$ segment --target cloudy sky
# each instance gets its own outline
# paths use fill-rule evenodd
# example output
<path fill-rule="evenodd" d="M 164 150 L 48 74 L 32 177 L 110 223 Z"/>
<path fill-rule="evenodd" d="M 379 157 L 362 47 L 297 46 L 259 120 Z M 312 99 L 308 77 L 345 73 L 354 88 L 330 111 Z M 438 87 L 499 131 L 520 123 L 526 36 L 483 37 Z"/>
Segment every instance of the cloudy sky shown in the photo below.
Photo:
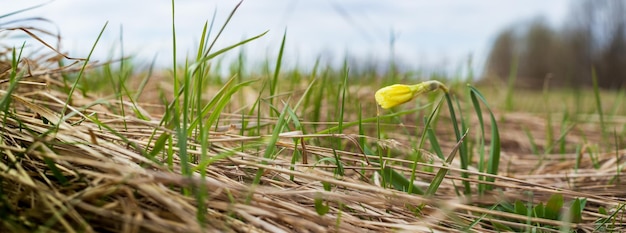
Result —
<path fill-rule="evenodd" d="M 514 23 L 542 16 L 553 25 L 561 25 L 570 3 L 565 0 L 473 0 L 397 0 L 393 1 L 365 0 L 245 0 L 216 45 L 220 48 L 269 30 L 267 35 L 245 47 L 246 52 L 252 62 L 276 57 L 284 31 L 287 35 L 285 60 L 291 65 L 310 66 L 318 56 L 333 62 L 340 61 L 346 53 L 366 58 L 371 57 L 382 59 L 389 57 L 391 38 L 395 38 L 395 55 L 407 65 L 417 67 L 432 66 L 454 69 L 465 63 L 471 53 L 478 67 L 483 62 L 491 42 L 501 29 Z M 42 7 L 5 18 L 0 18 L 0 24 L 19 18 L 43 17 L 55 23 L 38 23 L 54 31 L 59 30 L 63 38 L 63 49 L 73 56 L 86 56 L 102 27 L 108 22 L 105 33 L 96 50 L 95 58 L 105 59 L 120 50 L 120 32 L 122 32 L 125 54 L 135 54 L 140 62 L 148 63 L 158 53 L 157 64 L 168 67 L 172 62 L 172 14 L 171 1 L 159 0 L 139 0 L 127 1 L 117 0 L 97 1 L 75 0 L 55 0 Z M 179 56 L 193 54 L 205 22 L 210 22 L 215 13 L 216 28 L 223 23 L 238 1 L 224 0 L 180 0 L 175 3 L 177 41 Z M 48 1 L 8 1 L 4 0 L 0 15 Z"/>

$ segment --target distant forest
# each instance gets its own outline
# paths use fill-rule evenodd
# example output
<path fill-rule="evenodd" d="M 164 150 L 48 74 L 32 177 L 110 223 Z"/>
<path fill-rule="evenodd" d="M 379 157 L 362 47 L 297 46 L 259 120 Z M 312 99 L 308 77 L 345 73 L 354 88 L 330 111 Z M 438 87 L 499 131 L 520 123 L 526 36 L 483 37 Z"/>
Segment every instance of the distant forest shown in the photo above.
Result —
<path fill-rule="evenodd" d="M 560 27 L 555 28 L 548 25 L 544 19 L 538 18 L 506 28 L 498 34 L 491 49 L 486 64 L 484 76 L 488 79 L 500 79 L 505 82 L 514 81 L 517 87 L 540 88 L 547 82 L 552 87 L 587 87 L 592 85 L 592 74 L 595 73 L 599 87 L 610 89 L 614 89 L 626 87 L 626 0 L 578 0 L 571 2 L 567 18 Z"/>

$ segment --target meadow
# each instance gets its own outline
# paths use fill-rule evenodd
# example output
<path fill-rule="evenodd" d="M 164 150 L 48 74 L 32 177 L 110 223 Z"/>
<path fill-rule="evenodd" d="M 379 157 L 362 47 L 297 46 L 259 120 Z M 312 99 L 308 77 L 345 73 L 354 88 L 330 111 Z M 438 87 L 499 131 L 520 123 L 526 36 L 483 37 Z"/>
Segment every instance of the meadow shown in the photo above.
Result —
<path fill-rule="evenodd" d="M 213 67 L 224 53 L 237 53 L 242 45 L 252 43 L 264 33 L 233 43 L 231 47 L 213 48 L 226 24 L 213 27 L 209 22 L 201 31 L 196 55 L 165 70 L 137 70 L 131 60 L 97 63 L 88 57 L 79 59 L 63 56 L 50 45 L 41 57 L 23 57 L 25 46 L 12 48 L 0 57 L 0 102 L 2 122 L 0 149 L 0 210 L 1 232 L 623 232 L 626 227 L 623 220 L 626 188 L 621 182 L 626 158 L 626 90 L 601 90 L 597 85 L 584 89 L 552 89 L 547 81 L 543 90 L 517 89 L 512 83 L 522 78 L 513 73 L 504 82 L 478 80 L 471 71 L 451 77 L 432 75 L 421 77 L 408 73 L 351 70 L 349 62 L 338 68 L 318 62 L 309 70 L 282 66 L 286 35 L 275 58 L 256 70 L 241 59 L 225 76 Z M 446 86 L 415 97 L 411 101 L 388 109 L 381 108 L 373 97 L 378 89 L 394 84 L 415 84 L 435 79 Z M 24 32 L 40 45 L 47 42 L 38 39 L 35 28 L 4 28 L 0 30 Z"/>

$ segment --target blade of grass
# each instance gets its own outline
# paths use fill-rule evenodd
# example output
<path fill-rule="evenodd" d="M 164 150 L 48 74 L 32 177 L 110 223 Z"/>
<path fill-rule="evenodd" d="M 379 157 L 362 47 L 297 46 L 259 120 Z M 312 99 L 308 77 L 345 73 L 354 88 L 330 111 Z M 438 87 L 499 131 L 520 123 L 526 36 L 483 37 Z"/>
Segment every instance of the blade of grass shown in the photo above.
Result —
<path fill-rule="evenodd" d="M 424 195 L 424 191 L 406 178 L 406 177 L 389 166 L 385 166 L 382 173 L 385 178 L 383 179 L 385 180 L 394 187 L 395 190 L 402 191 L 411 194 Z"/>
<path fill-rule="evenodd" d="M 120 32 L 119 36 L 120 36 L 119 40 L 120 44 L 120 55 L 121 59 L 119 65 L 120 63 L 120 68 L 118 80 L 117 89 L 119 93 L 125 93 L 130 100 L 133 104 L 135 110 L 136 109 L 134 101 L 131 97 L 129 92 L 125 86 L 127 75 L 125 68 L 126 59 L 124 57 L 124 50 L 123 31 L 123 27 L 124 26 L 120 25 Z M 128 126 L 126 121 L 126 117 L 123 96 L 122 94 L 119 94 L 119 102 L 122 119 L 123 124 L 125 130 L 128 130 Z"/>
<path fill-rule="evenodd" d="M 243 2 L 243 0 L 238 2 L 230 13 L 226 20 L 222 25 L 222 26 L 218 32 L 218 33 L 215 38 L 212 42 L 211 45 L 209 45 L 205 53 L 205 56 L 203 57 L 208 57 L 211 50 L 215 44 L 218 38 L 219 38 L 234 15 Z M 216 14 L 216 12 L 214 12 L 214 17 Z M 214 24 L 211 24 L 211 29 L 213 25 Z M 213 19 L 212 23 L 214 21 Z"/>
<path fill-rule="evenodd" d="M 0 15 L 0 19 L 14 15 L 31 10 L 41 7 L 48 4 L 52 2 L 53 1 L 50 1 L 46 2 L 36 5 L 22 9 L 7 13 L 8 14 Z M 0 26 L 4 24 L 2 23 L 0 23 Z"/>
<path fill-rule="evenodd" d="M 340 158 L 336 150 L 334 149 L 332 149 L 333 153 L 333 157 L 329 157 L 323 158 L 315 162 L 313 166 L 315 167 L 316 165 L 321 163 L 326 162 L 333 164 L 336 166 L 334 173 L 335 176 L 344 176 L 345 172 L 344 173 L 344 168 Z"/>
<path fill-rule="evenodd" d="M 449 108 L 450 116 L 457 141 L 461 141 L 461 135 L 454 108 L 452 101 L 452 97 L 450 93 L 445 93 L 446 100 Z M 469 157 L 466 146 L 466 142 L 462 142 L 459 148 L 460 157 L 461 161 L 461 169 L 467 170 L 469 166 Z M 469 181 L 463 180 L 464 189 L 464 193 L 469 194 L 471 190 Z M 469 178 L 469 175 L 464 172 L 460 174 L 464 178 Z M 461 126 L 464 128 L 466 127 Z"/>
<path fill-rule="evenodd" d="M 173 72 L 172 71 L 173 78 L 173 90 L 176 91 L 180 89 L 179 87 L 177 66 L 177 48 L 175 20 L 175 0 L 171 1 L 172 16 L 171 20 L 172 24 L 172 58 L 173 68 L 172 66 Z M 180 94 L 179 94 L 174 97 L 175 98 L 172 102 L 173 107 L 169 109 L 179 113 L 179 103 L 178 99 Z M 163 116 L 162 121 L 167 119 L 168 118 L 164 117 Z"/>
<path fill-rule="evenodd" d="M 425 196 L 434 196 L 439 187 L 446 175 L 449 170 L 449 169 L 445 168 L 441 168 L 434 177 L 425 193 Z M 447 166 L 452 163 L 457 152 L 461 144 L 465 138 L 468 132 L 468 130 L 466 130 L 461 139 L 453 148 L 444 163 L 443 166 Z"/>
<path fill-rule="evenodd" d="M 180 106 L 180 110 L 175 110 L 173 115 L 178 149 L 178 156 L 180 160 L 181 171 L 183 176 L 191 177 L 192 173 L 191 172 L 190 157 L 191 155 L 187 153 L 188 149 L 188 140 L 189 136 L 193 131 L 193 127 L 187 127 L 190 125 L 189 121 L 190 103 L 191 73 L 188 68 L 185 71 L 183 78 L 183 85 L 181 86 L 182 96 L 182 106 L 176 105 L 174 106 Z M 189 195 L 189 191 L 186 187 L 183 191 L 184 195 Z M 180 101 L 178 98 L 176 102 Z M 186 62 L 185 66 L 187 66 Z"/>
<path fill-rule="evenodd" d="M 337 133 L 339 134 L 343 134 L 344 113 L 346 96 L 347 82 L 349 70 L 347 66 L 347 62 L 348 61 L 344 62 L 344 67 L 343 69 L 344 73 L 343 82 L 340 88 L 341 88 L 341 96 L 337 96 L 341 98 L 338 102 L 340 102 L 339 110 L 338 123 L 338 129 Z M 336 144 L 335 148 L 343 149 L 340 138 L 336 138 Z"/>
<path fill-rule="evenodd" d="M 445 160 L 445 158 L 441 149 L 441 147 L 439 143 L 435 133 L 431 125 L 429 125 L 429 127 L 427 129 L 427 134 L 430 144 L 431 144 L 431 148 L 440 159 Z M 425 121 L 426 123 L 427 119 L 425 119 Z"/>
<path fill-rule="evenodd" d="M 561 128 L 561 132 L 567 130 L 568 123 L 567 123 L 569 120 L 569 116 L 568 111 L 565 111 L 563 115 L 563 117 L 560 124 Z M 562 137 L 557 140 L 559 148 L 559 154 L 564 155 L 566 152 L 566 142 L 565 137 Z"/>
<path fill-rule="evenodd" d="M 564 140 L 567 135 L 575 126 L 575 124 L 571 124 L 566 127 L 565 127 L 559 136 L 555 141 L 555 142 L 564 141 Z M 554 143 L 550 143 L 550 146 L 546 148 L 545 152 L 544 153 L 544 157 L 549 155 L 550 153 L 557 144 L 557 143 L 552 142 Z"/>
<path fill-rule="evenodd" d="M 310 77 L 312 80 L 309 86 L 312 86 L 314 82 L 315 82 L 319 79 L 318 74 L 319 66 L 320 62 L 320 58 L 318 57 L 315 62 L 311 71 Z M 313 95 L 311 95 L 307 93 L 307 95 L 302 96 L 304 97 L 303 106 L 305 106 L 306 107 L 301 110 L 301 114 L 306 114 L 306 110 L 308 109 L 308 106 L 312 106 L 310 102 Z M 311 87 L 308 87 L 307 90 L 308 93 L 308 89 Z M 295 106 L 294 109 L 296 109 Z"/>
<path fill-rule="evenodd" d="M 619 161 L 620 157 L 619 155 L 620 141 L 619 141 L 617 132 L 614 128 L 613 134 L 614 138 L 615 152 L 615 157 L 617 160 L 615 161 Z M 611 179 L 610 183 L 615 183 L 619 184 L 620 182 L 620 174 L 622 169 L 622 165 L 619 164 L 621 163 L 616 163 L 616 172 L 615 176 Z"/>
<path fill-rule="evenodd" d="M 409 193 L 408 192 L 410 186 L 415 186 L 411 190 L 410 194 L 414 194 L 423 195 L 424 191 L 413 183 L 412 183 L 402 174 L 396 171 L 389 166 L 382 166 L 382 162 L 377 159 L 371 159 L 372 162 L 381 164 L 381 169 L 377 171 L 382 177 L 382 182 L 389 182 L 395 190 Z M 369 148 L 367 145 L 363 145 L 363 150 L 364 154 L 372 156 L 375 155 Z M 386 183 L 382 183 L 382 187 L 386 187 Z"/>
<path fill-rule="evenodd" d="M 491 121 L 491 133 L 490 154 L 487 167 L 487 174 L 497 175 L 500 161 L 500 153 L 501 147 L 500 140 L 499 131 L 495 117 L 488 104 L 486 100 L 480 92 L 474 87 L 470 85 L 471 94 L 473 101 L 477 97 L 481 100 L 487 109 L 489 113 Z M 486 178 L 486 181 L 490 182 L 494 182 L 495 178 L 492 176 Z M 493 186 L 489 184 L 486 187 L 487 190 L 492 190 Z M 475 106 L 476 108 L 480 108 L 479 106 Z M 482 128 L 482 122 L 481 125 Z"/>
<path fill-rule="evenodd" d="M 621 213 L 623 213 L 623 211 L 621 211 L 626 205 L 626 204 L 621 203 L 623 204 L 619 204 L 618 206 L 608 218 L 604 218 L 600 221 L 598 222 L 596 228 L 592 231 L 595 232 L 599 232 L 599 230 L 603 227 L 607 228 L 606 227 L 605 225 L 609 220 L 614 219 L 614 221 L 619 221 L 621 220 L 616 220 L 616 216 Z"/>
<path fill-rule="evenodd" d="M 286 34 L 287 32 L 285 28 L 285 30 L 282 39 L 280 48 L 274 71 L 273 77 L 270 83 L 270 96 L 275 96 L 277 89 L 278 79 L 280 72 L 284 50 L 286 39 Z M 273 105 L 273 99 L 271 99 L 269 103 Z"/>
<path fill-rule="evenodd" d="M 108 24 L 108 20 L 104 25 L 100 31 L 98 36 L 95 41 L 86 59 L 84 60 L 83 65 L 79 71 L 78 75 L 71 88 L 67 95 L 68 96 L 67 100 L 63 106 L 62 111 L 61 109 L 60 114 L 61 116 L 65 115 L 65 112 L 72 101 L 72 96 L 78 85 L 78 84 L 83 76 L 85 70 L 95 49 L 105 30 Z M 58 126 L 62 122 L 58 122 L 54 125 L 57 127 L 53 127 L 49 132 L 55 132 L 58 130 Z M 62 121 L 64 120 L 63 116 L 60 120 Z"/>
<path fill-rule="evenodd" d="M 380 169 L 379 172 L 381 175 L 386 174 L 385 170 L 384 169 L 385 167 L 383 163 L 384 163 L 383 156 L 383 147 L 379 144 L 381 143 L 376 143 L 378 157 L 379 159 L 378 161 Z M 382 139 L 381 137 L 382 131 L 380 127 L 380 107 L 376 106 L 376 139 L 378 142 Z M 386 183 L 387 179 L 383 176 L 381 183 L 381 185 L 383 188 L 387 187 Z M 365 152 L 368 153 L 368 148 L 364 147 Z M 411 185 L 408 181 L 407 179 L 407 185 Z M 403 175 L 402 178 L 406 180 L 406 179 Z"/>
<path fill-rule="evenodd" d="M 415 159 L 412 164 L 411 170 L 411 174 L 409 182 L 413 184 L 416 178 L 416 172 L 418 160 L 421 156 L 421 152 L 424 142 L 427 137 L 426 135 L 428 131 L 425 129 L 429 128 L 431 123 L 436 116 L 438 116 L 439 111 L 440 107 L 443 102 L 442 98 L 437 104 L 429 116 L 425 124 L 424 129 L 422 132 L 419 143 L 416 149 L 417 154 L 415 157 Z M 408 193 L 412 193 L 413 185 L 408 186 Z"/>
<path fill-rule="evenodd" d="M 295 110 L 288 109 L 288 113 L 295 126 L 295 129 L 305 134 L 304 132 L 304 128 L 302 125 L 295 112 L 294 113 Z M 299 157 L 304 156 L 299 149 L 293 149 L 291 164 L 290 170 L 295 170 L 295 165 Z M 297 144 L 298 145 L 305 139 L 301 138 L 293 137 L 294 145 L 297 148 Z M 290 174 L 290 180 L 294 181 L 294 176 Z M 303 151 L 304 149 L 304 144 L 302 149 Z"/>
<path fill-rule="evenodd" d="M 8 113 L 11 100 L 11 96 L 13 92 L 17 86 L 23 75 L 18 75 L 17 68 L 22 56 L 22 53 L 26 44 L 25 45 L 25 41 L 21 46 L 19 54 L 17 54 L 15 48 L 12 49 L 12 54 L 11 71 L 9 77 L 10 82 L 8 87 L 5 92 L 6 92 L 2 99 L 0 101 L 0 108 L 3 112 Z M 9 114 L 4 114 L 5 119 Z M 3 124 L 6 124 L 6 118 L 3 122 Z"/>
<path fill-rule="evenodd" d="M 479 154 L 478 170 L 481 172 L 485 172 L 484 168 L 485 154 L 485 130 L 483 116 L 482 111 L 480 107 L 480 104 L 471 88 L 470 89 L 470 99 L 476 113 L 477 118 L 479 123 L 480 131 L 480 135 L 478 139 L 479 140 L 478 145 L 478 156 Z M 478 192 L 481 196 L 485 190 L 485 186 L 481 183 L 478 187 Z M 479 180 L 484 180 L 485 176 L 479 175 Z"/>
<path fill-rule="evenodd" d="M 222 54 L 233 49 L 241 46 L 257 39 L 263 36 L 268 32 L 270 31 L 266 31 L 262 33 L 250 38 L 244 40 L 229 46 L 221 49 L 213 53 L 208 54 L 201 59 L 195 62 L 191 65 L 190 65 L 188 69 L 193 72 L 192 73 L 197 71 L 199 66 L 200 66 L 205 62 L 210 60 L 216 57 L 217 56 Z"/>
<path fill-rule="evenodd" d="M 242 88 L 251 84 L 252 83 L 259 81 L 257 80 L 249 80 L 242 83 L 240 83 L 236 85 L 231 88 L 223 95 L 221 97 L 215 106 L 213 110 L 209 116 L 207 121 L 206 122 L 206 126 L 209 127 L 216 123 L 220 116 L 222 111 L 229 102 L 232 96 L 236 93 Z M 203 119 L 203 117 L 199 117 L 196 119 Z M 202 120 L 198 120 L 197 122 L 201 121 Z"/>
<path fill-rule="evenodd" d="M 543 217 L 549 219 L 554 220 L 558 220 L 561 209 L 563 206 L 564 202 L 564 198 L 562 194 L 553 194 L 546 203 L 545 208 L 545 213 Z"/>
<path fill-rule="evenodd" d="M 508 111 L 512 111 L 513 109 L 513 99 L 514 89 L 517 77 L 519 58 L 518 56 L 515 56 L 511 65 L 509 76 L 507 82 L 507 90 L 505 100 L 505 110 Z"/>
<path fill-rule="evenodd" d="M 553 125 L 552 118 L 552 112 L 549 97 L 550 97 L 549 92 L 549 79 L 545 79 L 543 87 L 543 91 L 542 93 L 544 106 L 546 110 L 546 119 L 547 123 L 546 130 L 546 138 L 545 140 L 546 144 L 546 148 L 552 148 L 554 139 Z M 546 150 L 544 154 L 549 154 L 551 151 Z"/>
<path fill-rule="evenodd" d="M 142 94 L 145 88 L 145 87 L 150 80 L 154 71 L 154 69 L 156 62 L 157 56 L 155 55 L 152 60 L 148 69 L 147 72 L 146 76 L 144 77 L 137 88 L 137 90 L 134 94 L 133 99 L 138 100 Z"/>
<path fill-rule="evenodd" d="M 626 88 L 620 88 L 616 96 L 615 101 L 613 104 L 612 110 L 610 115 L 613 116 L 618 115 L 621 109 L 622 110 L 623 109 L 625 105 L 623 102 L 625 98 L 626 92 Z M 626 134 L 626 131 L 624 131 L 625 132 Z"/>
<path fill-rule="evenodd" d="M 537 146 L 535 142 L 534 138 L 532 134 L 528 128 L 529 127 L 523 126 L 523 130 L 525 133 L 529 141 L 531 149 L 531 153 L 535 155 L 539 155 L 538 147 Z"/>
<path fill-rule="evenodd" d="M 341 103 L 339 111 L 338 128 L 338 133 L 340 134 L 344 133 L 343 132 L 344 115 L 345 103 L 347 86 L 348 82 L 347 83 L 349 70 L 345 64 L 344 66 L 344 74 L 341 93 Z"/>
<path fill-rule="evenodd" d="M 600 94 L 595 67 L 592 67 L 592 79 L 595 101 L 597 111 L 600 117 L 600 121 L 601 133 L 603 141 L 606 141 L 606 127 L 604 119 L 604 116 Z"/>
<path fill-rule="evenodd" d="M 274 128 L 271 136 L 266 146 L 266 150 L 265 150 L 263 158 L 268 159 L 272 158 L 274 152 L 276 148 L 275 147 L 279 137 L 279 135 L 283 130 L 283 129 L 289 120 L 289 118 L 287 114 L 290 108 L 287 104 L 283 109 L 278 118 L 278 120 Z M 259 184 L 265 169 L 259 168 L 254 179 L 252 183 L 255 186 Z M 251 199 L 251 193 L 246 202 L 248 204 Z M 267 162 L 263 160 L 262 164 L 267 164 Z"/>
<path fill-rule="evenodd" d="M 461 231 L 464 232 L 470 232 L 470 228 L 471 229 L 477 224 L 481 222 L 484 218 L 488 216 L 487 214 L 482 214 L 481 216 L 475 219 L 467 226 Z M 491 210 L 496 210 L 497 207 L 501 205 L 501 203 L 497 203 L 493 205 L 488 209 Z M 507 227 L 509 230 L 511 229 Z"/>

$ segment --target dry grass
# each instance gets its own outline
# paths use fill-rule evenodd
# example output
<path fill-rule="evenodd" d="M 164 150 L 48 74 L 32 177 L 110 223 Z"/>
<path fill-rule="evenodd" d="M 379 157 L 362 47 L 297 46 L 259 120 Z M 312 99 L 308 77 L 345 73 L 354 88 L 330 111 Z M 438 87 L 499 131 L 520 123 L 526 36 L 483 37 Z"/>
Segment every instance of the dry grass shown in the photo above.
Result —
<path fill-rule="evenodd" d="M 546 226 L 568 226 L 583 232 L 592 232 L 596 226 L 594 222 L 604 216 L 597 211 L 600 206 L 613 211 L 626 201 L 623 165 L 626 160 L 626 150 L 599 153 L 586 147 L 579 153 L 538 156 L 530 153 L 530 145 L 520 125 L 528 128 L 540 146 L 545 146 L 545 119 L 541 116 L 519 113 L 498 114 L 502 141 L 501 172 L 496 178 L 496 190 L 481 197 L 457 195 L 456 191 L 463 179 L 459 174 L 458 164 L 453 163 L 436 196 L 427 198 L 379 186 L 376 178 L 377 164 L 368 164 L 360 150 L 337 152 L 346 166 L 346 176 L 338 176 L 332 172 L 335 166 L 306 164 L 291 165 L 291 151 L 300 150 L 311 160 L 333 156 L 333 148 L 308 143 L 295 145 L 292 138 L 298 137 L 323 139 L 337 136 L 349 144 L 351 135 L 303 135 L 296 132 L 284 133 L 276 145 L 282 152 L 274 159 L 262 165 L 263 150 L 237 150 L 242 143 L 267 143 L 264 136 L 258 137 L 242 136 L 226 127 L 211 132 L 209 156 L 213 157 L 227 153 L 234 154 L 208 165 L 205 178 L 196 173 L 191 177 L 182 176 L 180 162 L 176 156 L 170 168 L 161 155 L 152 160 L 145 155 L 155 144 L 149 139 L 152 132 L 171 133 L 169 129 L 159 126 L 159 113 L 152 113 L 152 120 L 141 120 L 131 115 L 116 115 L 120 102 L 114 99 L 96 104 L 96 98 L 76 91 L 66 113 L 72 116 L 58 124 L 58 131 L 50 133 L 68 96 L 60 90 L 59 73 L 36 67 L 11 95 L 10 111 L 0 113 L 3 120 L 0 161 L 2 232 L 329 232 L 497 232 L 492 225 L 498 223 L 510 226 L 526 226 L 526 222 L 536 225 L 539 230 L 546 232 L 559 232 Z M 535 203 L 544 202 L 554 193 L 563 194 L 566 200 L 588 198 L 582 222 L 576 223 L 528 217 L 490 209 L 495 204 L 518 200 Z M 567 145 L 601 145 L 600 126 L 579 124 L 565 139 Z M 411 162 L 405 159 L 412 149 L 399 133 L 393 152 L 398 155 L 388 159 L 395 170 L 408 173 Z M 418 181 L 424 188 L 443 164 L 418 163 Z M 455 144 L 450 132 L 442 131 L 441 144 L 448 153 Z M 315 200 L 321 198 L 330 208 L 328 214 L 320 215 L 315 210 Z M 191 192 L 206 189 L 207 199 L 201 207 Z M 259 168 L 265 169 L 260 185 L 251 187 L 251 181 Z M 473 183 L 479 183 L 477 171 L 472 167 L 469 180 Z M 626 230 L 622 222 L 613 222 L 614 231 Z M 198 219 L 198 208 L 207 211 L 203 218 Z M 191 149 L 188 153 L 199 156 L 200 151 Z M 482 219 L 469 229 L 464 229 L 477 219 Z M 103 128 L 94 117 L 111 129 Z M 325 192 L 324 183 L 333 188 Z M 426 167 L 432 167 L 435 172 L 426 172 Z M 615 117 L 616 125 L 625 123 Z M 171 149 L 178 152 L 174 140 Z M 7 91 L 0 91 L 0 96 L 7 96 Z M 198 142 L 190 139 L 192 146 Z"/>

